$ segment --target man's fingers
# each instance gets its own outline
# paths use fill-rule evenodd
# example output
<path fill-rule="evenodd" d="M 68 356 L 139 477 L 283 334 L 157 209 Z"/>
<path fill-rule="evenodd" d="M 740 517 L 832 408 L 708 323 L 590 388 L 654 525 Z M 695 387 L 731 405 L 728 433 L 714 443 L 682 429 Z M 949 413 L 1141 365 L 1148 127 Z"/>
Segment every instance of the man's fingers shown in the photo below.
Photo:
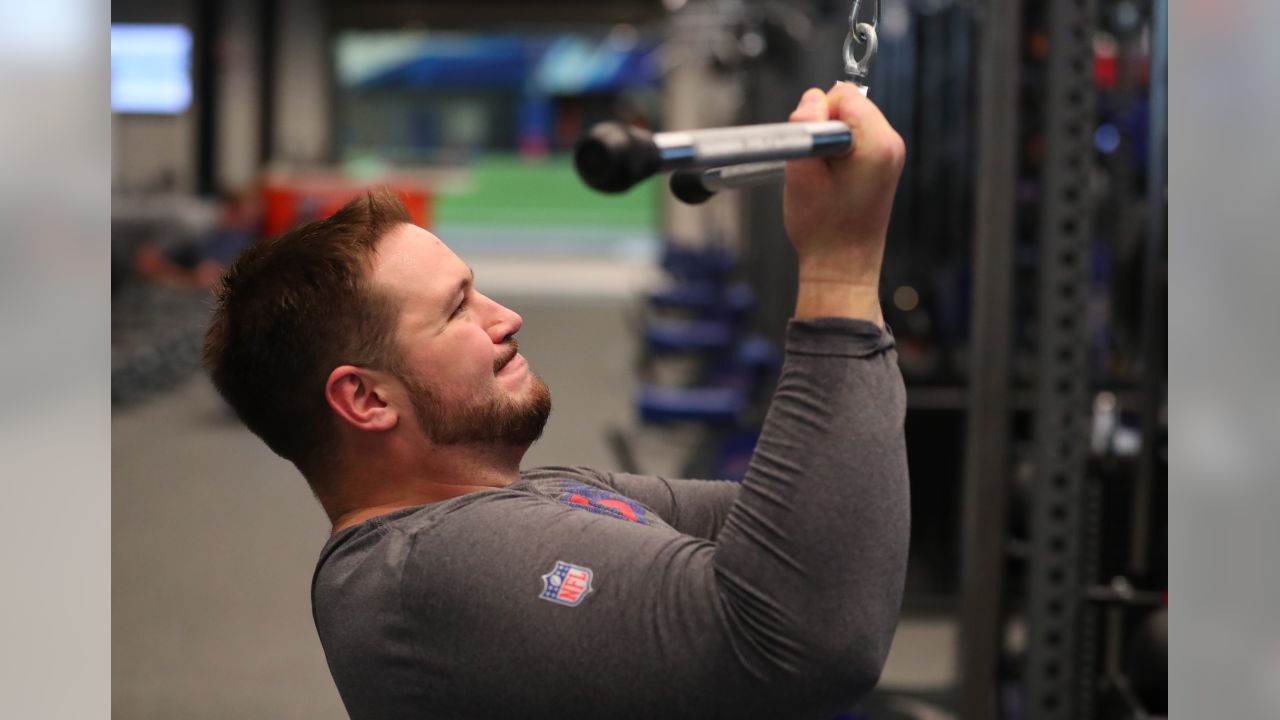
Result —
<path fill-rule="evenodd" d="M 850 126 L 855 138 L 855 154 L 866 162 L 901 167 L 905 157 L 905 147 L 901 138 L 875 104 L 861 93 L 852 83 L 838 82 L 827 96 L 830 117 L 844 121 Z"/>
<path fill-rule="evenodd" d="M 834 119 L 843 120 L 857 130 L 869 116 L 879 114 L 873 103 L 861 93 L 856 85 L 846 82 L 837 82 L 827 95 L 829 107 L 829 116 Z"/>
<path fill-rule="evenodd" d="M 824 121 L 830 117 L 829 105 L 825 102 L 826 96 L 819 88 L 812 88 L 805 92 L 796 108 L 790 116 L 790 121 L 797 122 Z"/>
<path fill-rule="evenodd" d="M 786 173 L 789 184 L 797 182 L 817 187 L 827 180 L 828 171 L 822 158 L 806 158 L 787 161 L 786 166 Z M 789 118 L 793 122 L 825 121 L 831 117 L 826 94 L 817 88 L 811 88 L 802 96 L 798 105 Z"/>

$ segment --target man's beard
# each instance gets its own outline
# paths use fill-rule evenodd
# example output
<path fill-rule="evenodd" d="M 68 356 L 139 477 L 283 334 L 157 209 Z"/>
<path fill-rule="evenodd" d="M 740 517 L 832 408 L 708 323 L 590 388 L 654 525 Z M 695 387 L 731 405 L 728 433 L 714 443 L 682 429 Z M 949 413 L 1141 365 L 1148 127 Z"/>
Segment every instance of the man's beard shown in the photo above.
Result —
<path fill-rule="evenodd" d="M 530 386 L 524 397 L 517 399 L 501 394 L 496 386 L 492 386 L 487 397 L 471 399 L 467 404 L 446 405 L 432 387 L 412 373 L 402 373 L 401 378 L 409 390 L 419 424 L 432 442 L 438 445 L 477 445 L 528 446 L 540 438 L 551 410 L 550 392 L 544 381 L 530 370 Z"/>

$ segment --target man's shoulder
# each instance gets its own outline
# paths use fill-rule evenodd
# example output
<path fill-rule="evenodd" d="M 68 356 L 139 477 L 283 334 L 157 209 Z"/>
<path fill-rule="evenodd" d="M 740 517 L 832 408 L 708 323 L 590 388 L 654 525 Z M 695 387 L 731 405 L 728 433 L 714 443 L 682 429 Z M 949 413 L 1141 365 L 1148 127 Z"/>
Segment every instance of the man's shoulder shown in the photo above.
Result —
<path fill-rule="evenodd" d="M 507 487 L 487 489 L 447 500 L 397 511 L 373 518 L 344 530 L 330 538 L 322 550 L 317 565 L 316 577 L 348 577 L 374 571 L 381 579 L 402 571 L 412 558 L 432 558 L 432 547 L 445 546 L 474 548 L 485 545 L 487 536 L 531 531 L 530 525 L 560 519 L 565 508 L 590 510 L 634 520 L 650 513 L 643 505 L 619 496 L 608 475 L 586 467 L 548 466 L 523 471 L 518 481 Z"/>
<path fill-rule="evenodd" d="M 375 517 L 341 531 L 328 540 L 321 553 L 320 566 L 336 558 L 374 554 L 389 555 L 406 553 L 418 539 L 454 525 L 454 520 L 465 519 L 474 512 L 502 511 L 513 501 L 541 500 L 546 497 L 548 487 L 558 482 L 599 482 L 586 475 L 544 473 L 531 471 L 514 484 L 504 488 L 490 488 L 446 500 L 398 510 Z"/>

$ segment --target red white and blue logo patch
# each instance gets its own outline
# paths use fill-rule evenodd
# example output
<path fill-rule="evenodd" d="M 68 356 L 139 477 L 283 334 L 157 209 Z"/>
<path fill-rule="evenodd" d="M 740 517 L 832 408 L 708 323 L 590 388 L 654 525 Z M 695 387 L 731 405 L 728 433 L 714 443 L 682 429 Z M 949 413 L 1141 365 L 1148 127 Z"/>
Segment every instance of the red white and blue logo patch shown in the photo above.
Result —
<path fill-rule="evenodd" d="M 544 588 L 539 597 L 545 600 L 572 607 L 578 606 L 592 589 L 592 569 L 558 561 L 552 571 L 542 576 Z"/>
<path fill-rule="evenodd" d="M 594 513 L 629 521 L 644 525 L 649 525 L 646 509 L 640 504 L 626 497 L 578 483 L 565 483 L 563 490 L 556 498 L 559 502 Z"/>

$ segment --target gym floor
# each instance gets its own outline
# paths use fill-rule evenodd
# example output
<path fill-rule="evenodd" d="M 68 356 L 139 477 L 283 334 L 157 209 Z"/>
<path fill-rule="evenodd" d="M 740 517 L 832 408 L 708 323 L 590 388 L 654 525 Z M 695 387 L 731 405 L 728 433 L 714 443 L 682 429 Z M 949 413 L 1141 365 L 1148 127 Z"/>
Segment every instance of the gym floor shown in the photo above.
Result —
<path fill-rule="evenodd" d="M 129 720 L 257 718 L 321 720 L 346 716 L 327 669 L 309 612 L 311 570 L 327 535 L 328 523 L 300 476 L 239 424 L 202 376 L 194 376 L 175 388 L 113 412 L 112 649 L 113 717 Z M 480 289 L 523 314 L 522 351 L 551 387 L 555 408 L 543 439 L 528 454 L 525 465 L 578 464 L 609 468 L 618 466 L 605 437 L 609 427 L 634 428 L 630 400 L 636 354 L 635 292 L 647 279 L 644 268 L 616 263 L 554 263 L 544 259 L 536 269 L 527 262 L 474 261 Z M 954 680 L 955 628 L 949 617 L 903 617 L 879 691 L 865 706 L 870 718 L 948 718 L 948 688 Z M 640 446 L 646 470 L 667 473 L 680 466 L 678 453 L 652 442 Z M 575 287 L 575 296 L 564 296 L 564 287 Z"/>

